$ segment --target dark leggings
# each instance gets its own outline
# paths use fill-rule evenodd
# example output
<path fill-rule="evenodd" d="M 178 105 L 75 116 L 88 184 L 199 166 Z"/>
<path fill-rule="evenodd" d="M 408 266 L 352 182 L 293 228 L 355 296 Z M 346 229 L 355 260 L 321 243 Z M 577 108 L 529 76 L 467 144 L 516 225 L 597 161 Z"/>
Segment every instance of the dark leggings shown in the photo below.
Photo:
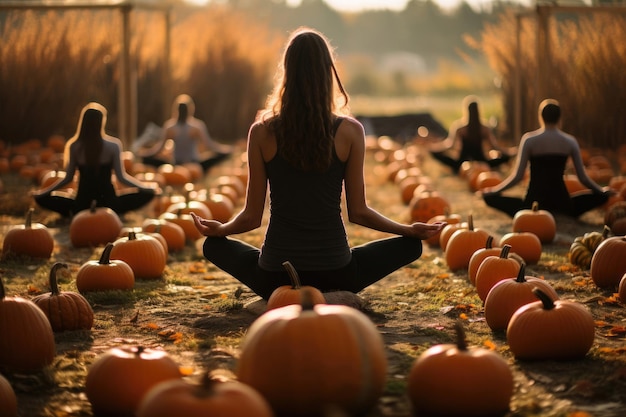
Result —
<path fill-rule="evenodd" d="M 343 290 L 356 293 L 398 269 L 418 259 L 422 253 L 422 243 L 419 239 L 404 237 L 395 237 L 373 241 L 351 249 L 352 255 L 351 261 L 344 267 L 334 270 L 305 271 L 297 270 L 302 284 L 312 286 L 323 291 Z M 284 285 L 290 285 L 291 281 L 286 271 L 267 271 L 260 268 L 258 262 L 260 253 L 259 249 L 240 240 L 229 238 L 207 237 L 204 243 L 203 252 L 205 257 L 219 268 L 231 275 L 266 300 L 277 287 Z"/>
<path fill-rule="evenodd" d="M 82 210 L 88 209 L 91 205 L 91 200 L 80 201 L 68 196 L 51 194 L 42 196 L 36 196 L 35 200 L 38 205 L 45 209 L 59 213 L 62 217 L 70 217 Z M 110 201 L 98 202 L 96 206 L 103 206 L 108 207 L 120 215 L 124 214 L 130 211 L 140 209 L 151 201 L 155 195 L 154 191 L 142 191 L 132 192 L 118 195 Z"/>
<path fill-rule="evenodd" d="M 602 193 L 593 193 L 584 191 L 572 195 L 569 202 L 564 202 L 563 206 L 558 208 L 543 207 L 540 201 L 539 206 L 553 213 L 564 214 L 576 218 L 588 211 L 589 211 L 602 205 L 608 201 L 609 195 Z M 530 209 L 532 206 L 532 201 L 527 201 L 517 197 L 504 196 L 497 194 L 484 196 L 484 200 L 487 205 L 503 212 L 512 217 L 520 210 L 525 209 Z"/>
<path fill-rule="evenodd" d="M 202 167 L 204 172 L 208 172 L 211 168 L 219 163 L 225 159 L 231 154 L 228 153 L 218 153 L 213 156 L 209 158 L 202 160 L 198 162 Z M 143 163 L 151 166 L 158 167 L 162 165 L 171 163 L 171 162 L 161 159 L 154 157 L 143 157 Z"/>
<path fill-rule="evenodd" d="M 509 161 L 510 157 L 506 155 L 503 155 L 499 157 L 490 159 L 486 158 L 477 158 L 471 157 L 467 155 L 462 155 L 457 159 L 451 157 L 444 152 L 431 152 L 432 157 L 442 163 L 448 166 L 457 174 L 463 162 L 473 160 L 487 163 L 491 168 L 495 168 Z"/>

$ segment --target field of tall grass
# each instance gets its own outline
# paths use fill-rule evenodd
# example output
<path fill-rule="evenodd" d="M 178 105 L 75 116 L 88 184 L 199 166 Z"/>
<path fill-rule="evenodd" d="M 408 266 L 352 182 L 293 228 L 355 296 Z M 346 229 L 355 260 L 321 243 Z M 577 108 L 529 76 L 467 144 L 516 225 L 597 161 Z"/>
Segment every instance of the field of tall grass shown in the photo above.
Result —
<path fill-rule="evenodd" d="M 132 36 L 131 53 L 136 85 L 138 135 L 149 122 L 160 124 L 168 117 L 172 98 L 179 93 L 190 93 L 196 101 L 196 115 L 206 121 L 212 136 L 226 142 L 244 137 L 251 122 L 267 96 L 285 37 L 251 16 L 217 5 L 209 8 L 175 11 L 171 19 L 170 75 L 166 75 L 165 20 L 160 12 L 136 10 L 131 14 Z M 13 143 L 60 134 L 67 137 L 74 133 L 80 109 L 89 101 L 99 101 L 109 110 L 107 132 L 116 135 L 119 131 L 118 91 L 122 18 L 118 10 L 38 12 L 21 10 L 0 13 L 0 31 L 3 41 L 0 45 L 0 141 Z M 522 60 L 519 66 L 516 61 L 515 15 L 508 12 L 495 23 L 486 26 L 479 38 L 467 39 L 468 45 L 481 51 L 486 59 L 482 63 L 470 62 L 465 65 L 442 60 L 429 74 L 375 74 L 371 60 L 339 55 L 342 76 L 352 96 L 352 109 L 355 114 L 388 114 L 412 112 L 429 112 L 445 126 L 461 115 L 461 99 L 468 94 L 478 94 L 483 101 L 482 116 L 490 120 L 503 138 L 515 141 L 512 130 L 514 115 L 514 77 L 518 70 L 521 75 L 521 127 L 524 132 L 537 127 L 536 106 L 542 98 L 537 93 L 536 23 L 533 18 L 522 19 Z M 622 14 L 592 14 L 575 19 L 553 18 L 550 36 L 552 74 L 549 79 L 550 96 L 559 100 L 564 108 L 564 127 L 588 146 L 613 147 L 626 137 L 626 118 L 622 117 L 624 101 L 621 91 L 626 91 L 626 21 Z M 354 86 L 365 84 L 373 94 L 361 94 Z"/>

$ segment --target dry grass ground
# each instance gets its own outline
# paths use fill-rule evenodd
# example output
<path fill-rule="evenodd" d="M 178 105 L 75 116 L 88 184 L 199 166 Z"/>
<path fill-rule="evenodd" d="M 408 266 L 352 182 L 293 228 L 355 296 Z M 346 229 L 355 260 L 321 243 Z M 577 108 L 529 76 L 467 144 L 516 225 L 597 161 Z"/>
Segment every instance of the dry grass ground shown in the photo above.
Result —
<path fill-rule="evenodd" d="M 575 237 L 602 227 L 601 212 L 593 212 L 576 221 L 557 217 L 558 233 L 554 242 L 545 246 L 540 262 L 527 268 L 527 274 L 545 277 L 563 298 L 584 303 L 591 311 L 597 324 L 595 343 L 585 359 L 578 361 L 521 362 L 513 359 L 503 333 L 492 332 L 485 321 L 482 303 L 464 272 L 451 273 L 448 269 L 440 249 L 426 246 L 422 258 L 360 293 L 366 304 L 365 311 L 378 327 L 384 338 L 389 358 L 388 380 L 384 396 L 367 417 L 411 416 L 411 408 L 406 395 L 406 378 L 414 359 L 431 345 L 453 341 L 453 323 L 460 318 L 465 322 L 469 344 L 495 349 L 507 360 L 515 376 L 515 391 L 507 417 L 615 417 L 626 415 L 626 355 L 623 329 L 626 310 L 610 293 L 596 288 L 587 272 L 569 265 L 567 258 L 569 246 Z M 244 306 L 255 299 L 253 294 L 245 290 L 239 295 L 237 282 L 205 261 L 193 245 L 170 258 L 162 280 L 138 281 L 133 292 L 88 295 L 96 316 L 92 331 L 56 334 L 58 352 L 54 363 L 42 372 L 31 375 L 7 374 L 17 394 L 21 417 L 57 416 L 91 416 L 92 411 L 84 392 L 85 377 L 91 363 L 106 350 L 120 345 L 138 345 L 166 349 L 192 378 L 214 366 L 232 370 L 236 364 L 242 337 L 257 315 Z M 72 249 L 69 244 L 67 222 L 57 221 L 55 215 L 39 211 L 35 220 L 49 225 L 58 245 L 50 261 L 3 260 L 0 271 L 8 294 L 29 297 L 47 290 L 46 278 L 51 264 L 56 261 L 67 262 L 72 272 L 60 282 L 61 290 L 76 290 L 73 278 L 81 263 L 99 256 L 101 249 Z M 464 216 L 472 212 L 476 225 L 499 237 L 511 229 L 511 219 L 484 206 L 480 197 L 470 192 L 464 180 L 447 172 L 426 156 L 420 163 L 424 173 L 432 177 L 435 186 L 451 203 L 453 211 Z M 368 195 L 371 205 L 392 218 L 406 222 L 409 210 L 401 201 L 398 186 L 386 180 L 384 164 L 369 154 L 367 169 Z M 6 190 L 2 196 L 2 234 L 12 225 L 18 223 L 30 200 L 24 191 L 32 186 L 14 176 L 6 176 L 4 180 Z M 348 225 L 349 237 L 354 244 L 380 237 L 379 233 Z M 123 219 L 127 225 L 138 224 L 147 213 L 136 213 Z M 260 244 L 263 228 L 247 235 L 246 239 L 255 244 Z M 467 384 L 473 381 L 450 380 L 450 384 Z M 228 163 L 213 174 L 229 171 Z"/>

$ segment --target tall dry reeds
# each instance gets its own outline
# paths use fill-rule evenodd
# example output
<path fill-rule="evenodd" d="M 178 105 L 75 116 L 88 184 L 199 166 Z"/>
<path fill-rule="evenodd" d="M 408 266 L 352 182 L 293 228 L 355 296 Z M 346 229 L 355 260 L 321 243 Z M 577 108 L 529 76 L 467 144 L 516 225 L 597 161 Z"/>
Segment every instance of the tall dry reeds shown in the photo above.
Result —
<path fill-rule="evenodd" d="M 169 114 L 170 102 L 174 95 L 184 92 L 192 95 L 196 102 L 196 115 L 206 120 L 210 131 L 216 138 L 229 141 L 244 135 L 267 94 L 280 44 L 267 29 L 223 7 L 215 6 L 193 13 L 173 12 L 171 38 L 171 78 L 165 75 L 165 17 L 157 11 L 134 10 L 131 14 L 131 58 L 136 84 L 138 134 L 149 121 L 160 125 Z M 122 42 L 122 14 L 117 10 L 72 10 L 65 11 L 13 11 L 0 16 L 2 40 L 0 44 L 0 140 L 10 143 L 19 143 L 32 138 L 45 139 L 54 133 L 69 136 L 74 133 L 80 110 L 88 101 L 99 101 L 109 110 L 107 132 L 118 136 L 119 127 L 118 90 L 120 75 L 120 54 Z M 169 78 L 172 85 L 164 85 Z"/>
<path fill-rule="evenodd" d="M 486 26 L 480 39 L 469 39 L 470 44 L 482 50 L 496 73 L 502 78 L 503 106 L 506 116 L 506 125 L 510 130 L 514 125 L 514 107 L 516 75 L 519 70 L 521 90 L 521 132 L 538 128 L 537 104 L 547 96 L 559 100 L 563 109 L 563 128 L 576 136 L 586 146 L 605 148 L 615 148 L 626 139 L 626 119 L 623 115 L 626 100 L 623 92 L 626 88 L 626 13 L 592 13 L 593 8 L 589 8 L 589 13 L 564 16 L 553 14 L 549 23 L 550 54 L 544 57 L 537 57 L 537 18 L 527 17 L 521 18 L 521 62 L 516 61 L 516 18 L 513 12 L 503 14 L 497 23 Z M 550 60 L 545 67 L 549 73 L 541 74 L 547 81 L 545 97 L 539 96 L 538 79 L 539 59 Z"/>

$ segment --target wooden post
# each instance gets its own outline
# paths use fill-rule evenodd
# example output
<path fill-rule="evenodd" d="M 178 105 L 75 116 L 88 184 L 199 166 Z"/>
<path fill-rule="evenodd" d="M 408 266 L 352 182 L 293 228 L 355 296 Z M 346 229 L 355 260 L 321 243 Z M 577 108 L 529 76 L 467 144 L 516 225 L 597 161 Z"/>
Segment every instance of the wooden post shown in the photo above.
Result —
<path fill-rule="evenodd" d="M 132 7 L 128 4 L 120 8 L 122 16 L 122 41 L 120 65 L 119 106 L 119 136 L 124 145 L 124 149 L 129 149 L 136 135 L 137 129 L 137 113 L 135 71 L 132 64 L 131 55 L 131 15 Z"/>

